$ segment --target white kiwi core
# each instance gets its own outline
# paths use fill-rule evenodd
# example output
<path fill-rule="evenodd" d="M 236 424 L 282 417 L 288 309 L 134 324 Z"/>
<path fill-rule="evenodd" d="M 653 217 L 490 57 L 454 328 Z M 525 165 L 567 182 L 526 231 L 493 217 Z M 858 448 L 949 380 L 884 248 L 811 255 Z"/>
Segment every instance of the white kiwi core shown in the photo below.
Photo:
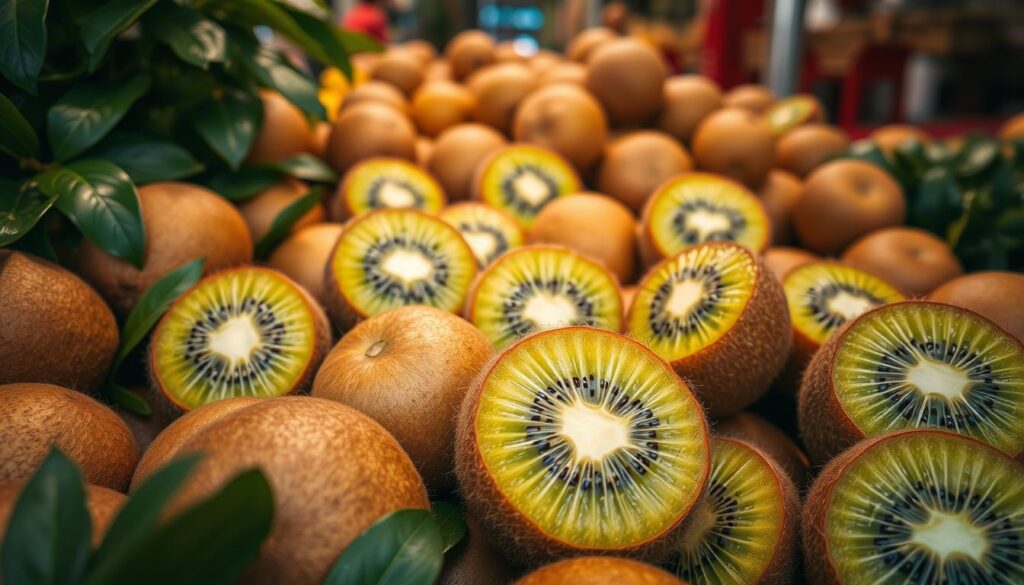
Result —
<path fill-rule="evenodd" d="M 577 401 L 562 411 L 562 424 L 560 432 L 573 446 L 577 463 L 589 460 L 600 462 L 608 455 L 619 449 L 629 446 L 629 424 L 626 419 L 608 412 L 605 408 L 584 403 L 583 401 Z"/>
<path fill-rule="evenodd" d="M 542 179 L 532 172 L 527 172 L 520 175 L 513 180 L 513 187 L 518 196 L 523 199 L 531 205 L 537 205 L 543 202 L 549 195 L 549 187 Z"/>
<path fill-rule="evenodd" d="M 967 374 L 960 369 L 940 361 L 929 358 L 921 355 L 919 362 L 908 369 L 906 376 L 907 382 L 915 386 L 921 392 L 927 394 L 937 394 L 949 399 L 961 398 L 971 382 Z"/>
<path fill-rule="evenodd" d="M 551 329 L 571 323 L 577 317 L 577 312 L 572 302 L 563 296 L 558 296 L 546 294 L 536 294 L 527 301 L 523 311 L 524 318 L 534 323 L 540 329 Z"/>
<path fill-rule="evenodd" d="M 673 317 L 682 318 L 687 316 L 698 306 L 702 299 L 704 294 L 704 287 L 703 283 L 697 280 L 685 280 L 675 284 L 665 304 L 664 311 Z"/>
<path fill-rule="evenodd" d="M 489 258 L 491 254 L 495 251 L 497 244 L 493 235 L 485 232 L 462 232 L 462 236 L 473 251 L 476 256 L 480 258 Z"/>
<path fill-rule="evenodd" d="M 976 526 L 964 513 L 950 514 L 933 510 L 927 522 L 913 526 L 911 541 L 927 549 L 943 561 L 955 556 L 965 556 L 981 563 L 990 546 L 985 530 Z"/>
<path fill-rule="evenodd" d="M 398 184 L 391 182 L 385 182 L 381 187 L 379 194 L 380 201 L 384 203 L 387 207 L 396 208 L 404 208 L 413 206 L 416 200 L 414 194 L 406 188 Z"/>
<path fill-rule="evenodd" d="M 229 319 L 214 331 L 209 334 L 209 349 L 223 357 L 227 361 L 234 365 L 247 361 L 255 350 L 261 346 L 262 340 L 259 330 L 249 315 L 242 315 Z"/>
<path fill-rule="evenodd" d="M 729 217 L 725 214 L 700 208 L 698 208 L 687 214 L 686 219 L 687 229 L 693 230 L 699 233 L 702 241 L 707 238 L 710 234 L 730 231 L 732 225 Z"/>
<path fill-rule="evenodd" d="M 827 302 L 827 310 L 832 313 L 842 316 L 846 321 L 850 321 L 876 306 L 874 302 L 868 298 L 850 293 L 844 290 L 840 290 L 831 298 Z"/>
<path fill-rule="evenodd" d="M 425 279 L 431 274 L 433 267 L 431 260 L 425 255 L 418 251 L 405 249 L 396 249 L 385 257 L 381 264 L 381 268 L 391 276 L 408 283 Z"/>

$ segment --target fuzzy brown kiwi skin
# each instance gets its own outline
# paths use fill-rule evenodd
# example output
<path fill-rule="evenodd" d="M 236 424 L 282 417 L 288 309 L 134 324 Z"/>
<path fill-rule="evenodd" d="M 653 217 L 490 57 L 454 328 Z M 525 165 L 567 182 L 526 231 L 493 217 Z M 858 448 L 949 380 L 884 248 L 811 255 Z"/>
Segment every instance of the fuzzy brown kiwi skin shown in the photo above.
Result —
<path fill-rule="evenodd" d="M 660 561 L 670 552 L 675 540 L 685 527 L 684 522 L 689 513 L 700 504 L 710 473 L 710 437 L 707 422 L 702 418 L 702 434 L 707 450 L 703 476 L 699 482 L 701 494 L 676 520 L 672 527 L 647 541 L 625 548 L 607 550 L 584 548 L 557 541 L 515 508 L 505 497 L 488 473 L 478 446 L 475 421 L 484 384 L 503 355 L 523 343 L 536 337 L 572 330 L 591 331 L 590 327 L 572 327 L 564 329 L 542 331 L 527 336 L 511 345 L 503 352 L 494 356 L 477 377 L 463 399 L 456 429 L 455 465 L 461 493 L 471 514 L 478 518 L 487 536 L 514 566 L 527 569 L 560 559 L 590 555 L 623 557 L 643 561 Z M 690 393 L 694 408 L 700 410 L 700 404 Z M 645 350 L 657 357 L 653 352 L 644 346 Z"/>
<path fill-rule="evenodd" d="M 747 412 L 740 412 L 717 422 L 713 430 L 717 436 L 738 440 L 756 448 L 768 456 L 775 463 L 785 470 L 789 477 L 798 488 L 803 486 L 809 477 L 810 463 L 808 457 L 798 445 L 780 429 L 767 420 L 755 414 Z"/>
<path fill-rule="evenodd" d="M 248 266 L 229 269 L 206 277 L 195 286 L 201 286 L 206 280 L 232 272 L 243 271 L 258 271 L 268 273 L 292 286 L 299 294 L 313 315 L 315 334 L 313 352 L 305 370 L 289 394 L 303 393 L 308 389 L 319 366 L 332 345 L 332 335 L 330 323 L 323 309 L 313 296 L 300 285 L 279 271 L 268 268 Z M 153 332 L 147 363 L 149 383 L 153 391 L 167 400 L 156 406 L 177 415 L 183 412 L 188 412 L 189 408 L 175 399 L 160 383 L 156 376 L 156 341 L 166 324 L 162 318 Z M 166 314 L 184 299 L 184 294 L 173 303 Z"/>
<path fill-rule="evenodd" d="M 511 583 L 516 574 L 508 565 L 482 533 L 479 523 L 471 516 L 466 517 L 467 531 L 464 539 L 446 554 L 444 563 L 437 585 L 476 585 L 491 584 L 495 585 Z"/>

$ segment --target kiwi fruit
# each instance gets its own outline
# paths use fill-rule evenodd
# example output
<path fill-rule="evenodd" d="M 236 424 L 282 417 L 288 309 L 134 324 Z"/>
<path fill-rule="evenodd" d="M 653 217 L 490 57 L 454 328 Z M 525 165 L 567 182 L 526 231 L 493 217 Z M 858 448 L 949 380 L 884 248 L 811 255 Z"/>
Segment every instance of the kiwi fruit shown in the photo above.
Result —
<path fill-rule="evenodd" d="M 515 41 L 499 41 L 495 46 L 495 63 L 506 63 L 510 62 L 519 63 L 525 63 L 528 59 L 526 55 L 520 53 L 516 48 Z"/>
<path fill-rule="evenodd" d="M 126 498 L 124 494 L 105 487 L 94 485 L 85 485 L 84 489 L 87 509 L 90 517 L 92 533 L 91 544 L 95 549 L 99 546 L 109 527 L 124 503 Z M 25 485 L 24 482 L 0 483 L 0 544 L 2 544 L 13 511 Z"/>
<path fill-rule="evenodd" d="M 763 113 L 774 134 L 780 136 L 802 125 L 812 123 L 819 123 L 824 121 L 824 108 L 815 96 L 807 94 L 797 94 L 785 98 L 774 103 Z"/>
<path fill-rule="evenodd" d="M 325 359 L 313 383 L 312 395 L 346 404 L 373 418 L 392 434 L 409 455 L 430 491 L 444 493 L 454 485 L 453 459 L 454 429 L 451 422 L 456 417 L 470 381 L 477 376 L 492 356 L 493 350 L 487 338 L 474 326 L 452 313 L 426 306 L 408 306 L 385 312 L 359 323 L 338 342 Z"/>
<path fill-rule="evenodd" d="M 428 168 L 429 162 L 433 154 L 434 148 L 434 141 L 427 137 L 421 135 L 417 137 L 415 145 L 416 155 L 416 164 L 425 169 Z"/>
<path fill-rule="evenodd" d="M 301 286 L 315 298 L 322 306 L 326 306 L 328 298 L 325 291 L 323 274 L 329 255 L 342 231 L 342 225 L 337 223 L 317 223 L 298 230 L 277 246 L 267 261 L 268 266 L 283 273 Z"/>
<path fill-rule="evenodd" d="M 438 579 L 438 585 L 459 585 L 508 584 L 515 578 L 515 572 L 502 557 L 500 553 L 486 538 L 474 517 L 466 517 L 466 533 L 462 540 L 444 554 L 444 564 Z"/>
<path fill-rule="evenodd" d="M 735 179 L 754 189 L 758 188 L 774 164 L 774 134 L 764 118 L 748 110 L 739 108 L 723 108 L 710 113 L 701 121 L 692 137 L 692 151 L 700 169 Z"/>
<path fill-rule="evenodd" d="M 768 110 L 775 102 L 776 98 L 772 91 L 766 87 L 758 84 L 744 84 L 735 87 L 726 92 L 723 97 L 723 106 L 729 108 L 740 108 L 748 110 L 754 113 L 762 113 Z"/>
<path fill-rule="evenodd" d="M 172 512 L 209 497 L 242 471 L 256 467 L 267 477 L 274 495 L 274 523 L 257 559 L 248 566 L 240 581 L 247 583 L 305 585 L 322 584 L 331 566 L 355 538 L 384 515 L 400 509 L 429 509 L 427 491 L 412 462 L 395 439 L 375 421 L 351 408 L 333 401 L 303 396 L 292 396 L 264 400 L 226 415 L 195 434 L 179 448 L 177 456 L 204 452 L 203 458 L 171 507 Z"/>
<path fill-rule="evenodd" d="M 222 399 L 247 396 L 266 398 L 298 392 L 306 389 L 332 341 L 329 325 L 320 305 L 300 286 L 279 271 L 260 267 L 241 267 L 209 275 L 176 300 L 160 320 L 153 333 L 149 354 L 150 379 L 153 390 L 158 390 L 177 408 L 187 411 Z"/>
<path fill-rule="evenodd" d="M 468 123 L 450 127 L 437 137 L 427 168 L 437 179 L 444 189 L 449 201 L 464 201 L 471 197 L 474 179 L 477 167 L 483 160 L 507 144 L 505 137 L 494 129 L 482 124 Z"/>
<path fill-rule="evenodd" d="M 800 241 L 805 248 L 822 255 L 837 254 L 860 237 L 877 229 L 902 224 L 906 217 L 906 205 L 900 185 L 887 173 L 878 166 L 858 160 L 846 159 L 827 163 L 819 167 L 808 176 L 793 214 L 794 226 Z"/>
<path fill-rule="evenodd" d="M 616 276 L 619 282 L 633 282 L 637 270 L 636 219 L 625 206 L 614 199 L 598 193 L 582 193 L 556 199 L 543 208 L 533 222 L 527 235 L 528 242 L 561 245 L 600 262 Z"/>
<path fill-rule="evenodd" d="M 528 65 L 536 74 L 541 75 L 549 69 L 561 63 L 565 62 L 561 55 L 550 50 L 545 49 L 541 49 L 528 60 Z"/>
<path fill-rule="evenodd" d="M 456 471 L 468 508 L 508 557 L 527 567 L 560 558 L 601 553 L 656 560 L 667 553 L 684 520 L 702 496 L 710 468 L 710 443 L 706 422 L 700 406 L 687 384 L 661 359 L 643 345 L 617 333 L 586 327 L 572 327 L 542 332 L 525 338 L 504 351 L 478 379 L 466 396 L 456 429 Z"/>
<path fill-rule="evenodd" d="M 608 132 L 606 117 L 597 100 L 584 89 L 574 84 L 556 83 L 539 88 L 530 93 L 520 104 L 516 111 L 513 124 L 513 135 L 516 141 L 536 144 L 559 153 L 573 164 L 578 171 L 585 174 L 590 170 L 602 155 Z"/>
<path fill-rule="evenodd" d="M 646 130 L 626 134 L 612 141 L 607 146 L 597 174 L 597 186 L 600 191 L 619 200 L 637 214 L 641 213 L 647 200 L 660 185 L 673 176 L 692 170 L 694 165 L 689 155 L 683 146 L 669 135 L 658 131 Z"/>
<path fill-rule="evenodd" d="M 999 271 L 983 271 L 969 274 L 952 279 L 931 292 L 927 299 L 969 309 L 993 321 L 1005 330 L 1019 339 L 1024 341 L 1024 314 L 1019 307 L 1019 301 L 1024 298 L 1024 275 L 1018 273 Z"/>
<path fill-rule="evenodd" d="M 588 72 L 585 85 L 603 106 L 613 126 L 630 127 L 642 125 L 652 120 L 659 112 L 662 106 L 662 87 L 667 76 L 667 69 L 658 51 L 649 44 L 634 38 L 618 38 L 598 45 L 587 59 Z"/>
<path fill-rule="evenodd" d="M 917 142 L 923 145 L 928 145 L 931 141 L 930 136 L 921 129 L 914 126 L 906 125 L 896 124 L 881 127 L 874 131 L 869 137 L 888 157 L 892 157 L 894 151 L 899 149 L 911 142 Z"/>
<path fill-rule="evenodd" d="M 578 192 L 582 189 L 582 184 L 572 165 L 557 153 L 542 147 L 525 144 L 512 144 L 494 152 L 478 166 L 474 182 L 473 192 L 474 198 L 507 212 L 516 219 L 524 229 L 528 229 L 540 211 L 548 204 L 560 197 Z"/>
<path fill-rule="evenodd" d="M 238 397 L 220 400 L 203 405 L 186 413 L 169 424 L 150 444 L 140 459 L 131 479 L 131 491 L 135 491 L 153 474 L 172 460 L 180 447 L 197 433 L 226 415 L 259 402 L 261 399 L 254 397 Z"/>
<path fill-rule="evenodd" d="M 663 107 L 655 124 L 658 128 L 682 143 L 689 143 L 694 132 L 701 121 L 712 112 L 722 107 L 723 99 L 721 89 L 712 79 L 699 75 L 676 75 L 666 80 L 663 87 Z"/>
<path fill-rule="evenodd" d="M 437 50 L 431 42 L 421 39 L 413 39 L 404 42 L 400 46 L 403 51 L 416 57 L 421 65 L 426 65 L 432 62 L 438 55 Z"/>
<path fill-rule="evenodd" d="M 447 128 L 470 120 L 475 106 L 475 99 L 472 93 L 462 85 L 446 80 L 425 82 L 414 94 L 412 102 L 412 117 L 421 133 L 434 138 Z"/>
<path fill-rule="evenodd" d="M 932 234 L 921 229 L 908 227 L 892 227 L 873 231 L 853 243 L 842 255 L 843 262 L 886 279 L 909 295 L 918 296 L 926 295 L 942 284 L 962 274 L 963 270 L 959 260 L 946 242 Z"/>
<path fill-rule="evenodd" d="M 525 241 L 525 233 L 515 218 L 507 213 L 480 202 L 471 201 L 450 205 L 438 214 L 440 218 L 457 229 L 472 250 L 479 268 L 484 268 L 508 251 L 523 245 Z"/>
<path fill-rule="evenodd" d="M 626 331 L 632 337 L 644 343 L 672 365 L 678 373 L 692 383 L 700 399 L 712 416 L 721 417 L 737 412 L 760 398 L 784 365 L 790 349 L 792 330 L 782 286 L 768 271 L 760 257 L 746 247 L 730 242 L 711 242 L 694 246 L 654 266 L 639 283 L 634 301 L 626 322 Z"/>
<path fill-rule="evenodd" d="M 475 98 L 472 110 L 473 120 L 486 124 L 507 135 L 511 132 L 514 112 L 519 104 L 537 85 L 536 75 L 526 65 L 519 63 L 503 63 L 485 67 L 471 76 L 467 81 L 467 88 Z"/>
<path fill-rule="evenodd" d="M 261 90 L 260 95 L 262 103 L 262 119 L 259 129 L 247 156 L 247 161 L 251 163 L 274 163 L 282 161 L 304 152 L 310 152 L 312 145 L 309 123 L 301 110 L 280 94 L 267 90 Z"/>
<path fill-rule="evenodd" d="M 398 47 L 390 49 L 380 57 L 370 77 L 375 80 L 391 84 L 398 89 L 407 97 L 411 97 L 423 80 L 423 61 L 422 56 Z"/>
<path fill-rule="evenodd" d="M 1020 512 L 1024 504 L 1024 465 L 991 447 L 970 438 L 935 430 L 913 430 L 893 433 L 859 443 L 826 466 L 810 489 L 801 519 L 808 582 L 833 584 L 848 583 L 1024 583 L 1024 566 L 1021 562 L 1024 521 Z"/>
<path fill-rule="evenodd" d="M 531 333 L 568 326 L 589 326 L 616 331 L 621 330 L 623 313 L 617 280 L 604 266 L 565 247 L 546 245 L 529 245 L 507 252 L 483 271 L 473 286 L 466 303 L 465 314 L 467 319 L 479 328 L 495 347 L 500 349 Z"/>
<path fill-rule="evenodd" d="M 762 417 L 749 412 L 739 412 L 716 422 L 714 429 L 716 435 L 741 441 L 755 447 L 771 458 L 780 468 L 786 472 L 798 490 L 802 487 L 810 476 L 810 461 L 800 446 L 776 425 Z"/>
<path fill-rule="evenodd" d="M 495 41 L 487 34 L 479 30 L 467 30 L 457 34 L 447 45 L 445 55 L 451 66 L 453 78 L 460 81 L 467 78 L 474 72 L 494 62 L 495 58 Z"/>
<path fill-rule="evenodd" d="M 574 84 L 583 87 L 585 84 L 587 73 L 587 68 L 583 65 L 573 62 L 566 62 L 564 63 L 558 63 L 546 69 L 539 77 L 539 85 L 545 85 L 559 83 L 565 83 Z"/>
<path fill-rule="evenodd" d="M 351 168 L 340 183 L 331 205 L 331 217 L 340 221 L 377 209 L 390 208 L 411 208 L 433 213 L 440 211 L 447 204 L 444 191 L 434 177 L 420 167 L 404 159 L 383 157 L 362 160 Z"/>
<path fill-rule="evenodd" d="M 239 205 L 239 209 L 249 228 L 252 239 L 259 242 L 269 231 L 278 214 L 286 208 L 308 193 L 309 187 L 301 181 L 291 178 L 285 178 L 243 202 Z M 324 221 L 326 216 L 322 205 L 317 204 L 298 220 L 291 229 L 292 233 L 308 225 Z"/>
<path fill-rule="evenodd" d="M 359 216 L 347 224 L 328 260 L 325 272 L 325 286 L 329 299 L 328 307 L 332 321 L 339 330 L 346 331 L 363 319 L 404 305 L 429 305 L 453 312 L 461 311 L 471 284 L 477 274 L 477 261 L 471 249 L 456 229 L 436 217 L 412 209 L 382 209 Z"/>
<path fill-rule="evenodd" d="M 427 65 L 424 71 L 424 82 L 443 80 L 450 81 L 454 81 L 451 64 L 447 60 L 441 59 L 437 59 Z"/>
<path fill-rule="evenodd" d="M 762 252 L 771 240 L 771 227 L 763 203 L 743 185 L 723 177 L 706 173 L 684 173 L 667 181 L 652 194 L 643 212 L 640 225 L 640 247 L 645 263 L 650 265 L 699 243 L 713 241 L 731 241 L 744 245 L 756 252 Z"/>
<path fill-rule="evenodd" d="M 850 142 L 848 135 L 841 129 L 821 123 L 810 123 L 801 125 L 781 135 L 776 143 L 776 166 L 799 177 L 805 177 L 820 165 L 844 152 L 849 148 Z"/>
<path fill-rule="evenodd" d="M 770 172 L 763 182 L 759 191 L 759 195 L 769 219 L 771 227 L 772 240 L 771 244 L 775 246 L 783 246 L 796 241 L 795 230 L 792 224 L 792 215 L 801 193 L 803 185 L 799 179 L 786 171 L 775 169 Z"/>
<path fill-rule="evenodd" d="M 327 121 L 316 121 L 311 130 L 311 144 L 310 153 L 320 159 L 324 159 L 326 155 L 326 149 L 332 127 L 331 123 Z"/>
<path fill-rule="evenodd" d="M 786 274 L 794 268 L 804 263 L 817 261 L 821 258 L 808 251 L 799 248 L 789 247 L 770 247 L 763 253 L 763 258 L 767 267 L 775 275 L 778 280 L 782 281 Z"/>
<path fill-rule="evenodd" d="M 27 481 L 47 456 L 52 446 L 57 447 L 81 469 L 86 482 L 121 491 L 127 487 L 138 457 L 133 436 L 123 421 L 110 409 L 84 394 L 51 384 L 17 383 L 0 385 L 0 483 Z"/>
<path fill-rule="evenodd" d="M 1006 120 L 1000 128 L 998 134 L 1000 140 L 1007 141 L 1024 139 L 1024 113 L 1020 113 Z"/>
<path fill-rule="evenodd" d="M 341 107 L 341 112 L 366 103 L 376 103 L 390 106 L 406 116 L 410 113 L 410 105 L 406 96 L 397 87 L 382 81 L 369 80 L 354 87 L 346 94 Z"/>
<path fill-rule="evenodd" d="M 335 121 L 328 143 L 326 157 L 327 161 L 340 174 L 344 174 L 357 163 L 366 159 L 379 156 L 399 158 L 411 161 L 415 160 L 415 143 L 417 135 L 414 126 L 406 116 L 392 107 L 381 103 L 371 102 L 343 109 Z"/>
<path fill-rule="evenodd" d="M 884 305 L 863 314 L 826 340 L 811 362 L 803 378 L 798 404 L 800 431 L 812 460 L 820 464 L 862 439 L 894 430 L 910 428 L 939 428 L 975 437 L 1019 457 L 1024 453 L 1024 427 L 1020 423 L 1024 414 L 1024 345 L 990 321 L 965 309 L 926 301 L 905 301 Z"/>
<path fill-rule="evenodd" d="M 693 512 L 669 557 L 662 563 L 663 567 L 693 585 L 725 583 L 779 585 L 792 583 L 796 564 L 800 503 L 797 490 L 787 473 L 765 453 L 743 441 L 719 437 L 712 440 L 711 472 L 705 498 Z"/>
<path fill-rule="evenodd" d="M 595 27 L 584 30 L 571 39 L 566 48 L 565 53 L 566 58 L 570 61 L 583 64 L 587 63 L 591 54 L 598 48 L 620 37 L 615 32 L 607 28 L 601 27 Z"/>
<path fill-rule="evenodd" d="M 145 292 L 169 273 L 198 258 L 205 258 L 204 274 L 230 267 L 250 263 L 253 258 L 253 240 L 245 220 L 237 208 L 222 197 L 198 185 L 173 182 L 160 182 L 142 186 L 138 190 L 146 241 L 144 266 L 140 269 L 129 262 L 115 257 L 84 239 L 79 254 L 79 271 L 99 292 L 119 315 L 126 316 Z"/>
<path fill-rule="evenodd" d="M 514 585 L 686 585 L 671 574 L 651 565 L 627 559 L 604 556 L 588 556 L 561 561 L 546 565 L 517 581 Z"/>
<path fill-rule="evenodd" d="M 104 381 L 118 347 L 119 335 L 117 323 L 111 310 L 91 287 L 74 274 L 55 264 L 22 252 L 0 249 L 0 365 L 0 384 L 35 382 L 55 384 L 88 392 L 94 391 Z"/>

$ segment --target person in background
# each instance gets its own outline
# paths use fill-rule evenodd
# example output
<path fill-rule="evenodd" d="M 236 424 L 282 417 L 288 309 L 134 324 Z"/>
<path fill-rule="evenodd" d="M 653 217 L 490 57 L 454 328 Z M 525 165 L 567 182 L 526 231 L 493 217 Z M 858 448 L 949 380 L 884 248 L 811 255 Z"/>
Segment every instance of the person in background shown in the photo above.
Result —
<path fill-rule="evenodd" d="M 345 14 L 342 24 L 343 28 L 365 34 L 383 44 L 388 44 L 388 15 L 381 5 L 383 0 L 361 0 Z"/>

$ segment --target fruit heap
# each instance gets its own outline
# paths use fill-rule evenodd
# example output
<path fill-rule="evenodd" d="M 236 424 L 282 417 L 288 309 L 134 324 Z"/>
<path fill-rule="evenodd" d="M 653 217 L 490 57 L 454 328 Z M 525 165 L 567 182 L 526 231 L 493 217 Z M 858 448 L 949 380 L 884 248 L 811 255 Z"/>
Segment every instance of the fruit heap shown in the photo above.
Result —
<path fill-rule="evenodd" d="M 824 123 L 824 108 L 810 95 L 778 99 L 761 86 L 742 86 L 726 92 L 699 75 L 669 76 L 658 53 L 644 42 L 596 28 L 578 36 L 563 55 L 545 51 L 526 58 L 477 30 L 460 33 L 439 56 L 429 44 L 413 42 L 357 57 L 354 85 L 327 74 L 332 123 L 311 128 L 295 107 L 274 93 L 263 93 L 265 117 L 249 161 L 278 162 L 301 152 L 319 154 L 341 177 L 333 193 L 292 222 L 290 234 L 259 263 L 253 249 L 307 191 L 305 183 L 286 178 L 237 206 L 198 184 L 152 183 L 138 189 L 146 236 L 145 262 L 136 267 L 85 241 L 69 258 L 73 271 L 20 251 L 0 249 L 0 483 L 0 533 L 24 483 L 55 444 L 82 469 L 97 539 L 125 499 L 169 462 L 204 453 L 171 509 L 206 499 L 240 471 L 256 466 L 272 486 L 275 516 L 269 536 L 244 573 L 244 582 L 317 584 L 375 521 L 399 509 L 429 509 L 430 497 L 460 500 L 467 511 L 468 534 L 446 559 L 440 583 L 605 584 L 742 583 L 1024 583 L 1024 275 L 1008 272 L 965 273 L 950 246 L 929 232 L 909 227 L 902 185 L 878 165 L 847 157 L 847 134 Z M 203 275 L 178 293 L 140 350 L 118 353 L 118 319 L 130 321 L 179 268 L 201 257 Z M 148 421 L 93 399 L 115 361 L 138 367 L 138 391 L 156 410 Z M 930 140 L 915 129 L 890 127 L 873 136 L 880 150 L 891 154 L 907 140 Z M 1019 120 L 1004 139 L 1024 137 Z"/>

